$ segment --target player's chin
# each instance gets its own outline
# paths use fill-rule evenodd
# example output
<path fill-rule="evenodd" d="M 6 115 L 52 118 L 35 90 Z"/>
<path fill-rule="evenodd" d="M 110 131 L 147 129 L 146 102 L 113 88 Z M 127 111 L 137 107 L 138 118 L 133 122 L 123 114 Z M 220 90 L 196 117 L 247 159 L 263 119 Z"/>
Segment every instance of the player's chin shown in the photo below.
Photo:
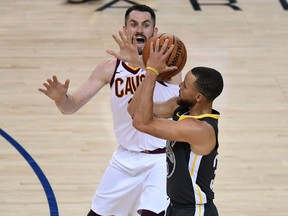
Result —
<path fill-rule="evenodd" d="M 139 55 L 142 55 L 145 44 L 137 44 L 137 47 Z"/>

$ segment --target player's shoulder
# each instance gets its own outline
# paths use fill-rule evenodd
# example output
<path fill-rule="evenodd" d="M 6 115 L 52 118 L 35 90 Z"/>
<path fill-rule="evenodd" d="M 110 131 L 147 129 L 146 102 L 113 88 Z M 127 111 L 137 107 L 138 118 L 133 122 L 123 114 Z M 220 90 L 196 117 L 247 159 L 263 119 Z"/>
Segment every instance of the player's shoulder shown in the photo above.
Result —
<path fill-rule="evenodd" d="M 90 77 L 90 79 L 93 79 L 102 80 L 107 83 L 109 83 L 114 73 L 115 67 L 116 67 L 117 59 L 115 58 L 106 58 L 98 63 L 98 64 L 92 73 L 92 74 Z"/>
<path fill-rule="evenodd" d="M 97 72 L 102 73 L 104 72 L 109 73 L 113 73 L 117 63 L 117 59 L 115 58 L 107 58 L 99 62 L 94 71 L 94 73 L 99 73 Z"/>
<path fill-rule="evenodd" d="M 115 67 L 116 63 L 117 63 L 117 59 L 112 57 L 108 57 L 110 58 L 107 58 L 103 60 L 101 60 L 103 61 L 99 63 L 103 65 L 104 65 L 108 67 L 111 66 Z"/>

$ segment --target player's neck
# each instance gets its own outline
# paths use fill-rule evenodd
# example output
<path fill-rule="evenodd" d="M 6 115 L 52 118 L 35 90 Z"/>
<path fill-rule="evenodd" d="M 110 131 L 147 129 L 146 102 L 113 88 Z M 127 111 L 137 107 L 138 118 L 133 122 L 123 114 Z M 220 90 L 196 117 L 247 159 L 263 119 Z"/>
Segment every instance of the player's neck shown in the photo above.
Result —
<path fill-rule="evenodd" d="M 196 106 L 190 107 L 189 106 L 190 114 L 190 115 L 195 116 L 205 114 L 211 114 L 212 112 L 212 104 L 208 103 L 210 104 L 204 104 L 206 105 L 200 104 L 202 105 L 198 104 L 194 105 Z"/>

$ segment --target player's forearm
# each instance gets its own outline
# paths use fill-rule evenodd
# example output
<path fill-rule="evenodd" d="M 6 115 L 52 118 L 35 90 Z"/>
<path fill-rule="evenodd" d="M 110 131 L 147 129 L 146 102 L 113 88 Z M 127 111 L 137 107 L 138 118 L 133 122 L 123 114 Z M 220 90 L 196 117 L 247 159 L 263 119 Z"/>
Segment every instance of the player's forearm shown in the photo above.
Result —
<path fill-rule="evenodd" d="M 55 101 L 55 103 L 59 110 L 64 114 L 72 114 L 77 111 L 77 110 L 74 99 L 73 98 L 73 97 L 67 94 L 60 100 L 59 101 Z"/>
<path fill-rule="evenodd" d="M 140 93 L 137 97 L 138 101 L 137 102 L 137 106 L 135 106 L 134 118 L 133 119 L 133 124 L 141 130 L 145 130 L 145 126 L 146 128 L 153 119 L 153 94 L 155 86 L 156 78 L 155 74 L 151 73 L 153 72 L 148 71 L 146 74 L 140 90 L 142 90 L 137 93 L 141 92 Z M 136 93 L 139 90 L 137 89 Z"/>

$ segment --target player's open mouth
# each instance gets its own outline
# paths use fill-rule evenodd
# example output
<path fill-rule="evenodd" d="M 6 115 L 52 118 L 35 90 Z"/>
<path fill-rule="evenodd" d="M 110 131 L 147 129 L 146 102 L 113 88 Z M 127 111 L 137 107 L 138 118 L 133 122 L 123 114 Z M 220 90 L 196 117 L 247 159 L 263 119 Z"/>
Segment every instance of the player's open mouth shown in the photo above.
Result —
<path fill-rule="evenodd" d="M 145 39 L 144 37 L 137 36 L 136 38 L 137 44 L 144 44 L 146 40 Z"/>

